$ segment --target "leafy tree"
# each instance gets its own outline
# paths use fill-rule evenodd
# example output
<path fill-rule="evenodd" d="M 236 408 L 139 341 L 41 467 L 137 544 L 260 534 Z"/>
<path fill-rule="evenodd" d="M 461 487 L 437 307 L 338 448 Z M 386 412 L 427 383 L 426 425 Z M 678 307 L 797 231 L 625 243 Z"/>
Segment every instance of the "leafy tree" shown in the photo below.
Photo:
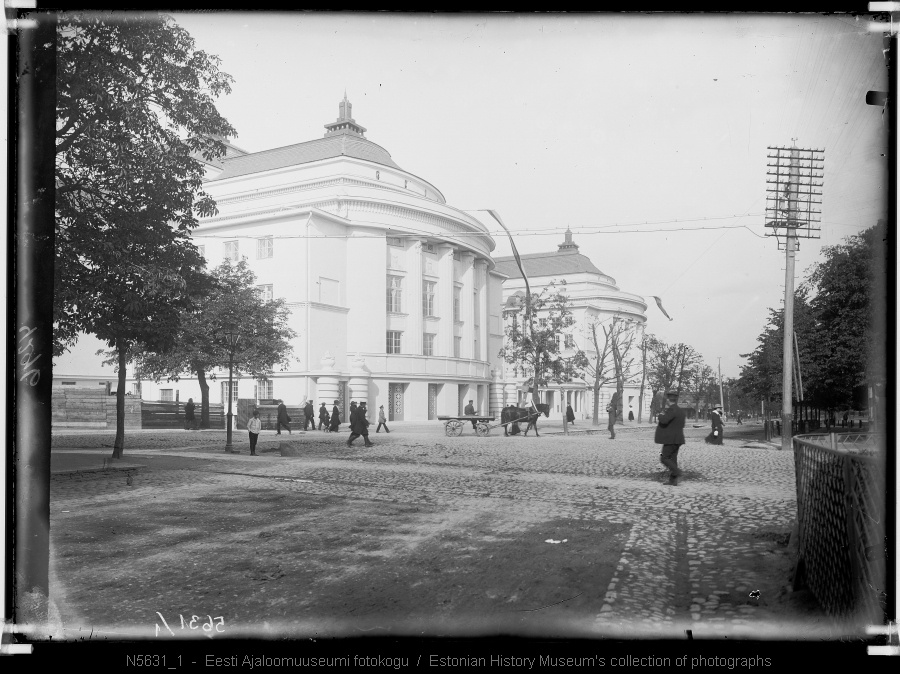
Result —
<path fill-rule="evenodd" d="M 687 379 L 687 374 L 693 366 L 702 361 L 700 356 L 693 347 L 682 343 L 670 345 L 652 335 L 648 335 L 647 340 L 648 357 L 647 376 L 655 400 L 661 392 L 662 400 L 669 391 L 674 390 L 680 392 Z"/>
<path fill-rule="evenodd" d="M 685 372 L 684 387 L 686 393 L 685 398 L 693 403 L 694 415 L 696 419 L 700 418 L 701 405 L 709 407 L 711 402 L 716 401 L 719 394 L 718 385 L 713 368 L 702 362 L 697 362 Z"/>
<path fill-rule="evenodd" d="M 54 356 L 64 352 L 83 331 L 95 335 L 115 350 L 118 364 L 117 431 L 113 457 L 121 457 L 124 441 L 124 381 L 128 351 L 138 342 L 163 350 L 177 331 L 180 312 L 190 303 L 189 291 L 202 261 L 189 236 L 199 217 L 216 213 L 214 201 L 202 191 L 203 165 L 195 156 L 211 159 L 224 153 L 223 137 L 237 135 L 213 104 L 214 97 L 230 92 L 230 77 L 218 70 L 219 59 L 194 49 L 194 40 L 168 16 L 86 13 L 68 13 L 59 15 L 57 65 L 56 212 L 56 249 L 54 310 Z"/>
<path fill-rule="evenodd" d="M 297 335 L 288 325 L 290 311 L 282 298 L 264 303 L 255 284 L 255 276 L 244 259 L 234 264 L 227 260 L 211 272 L 205 295 L 194 305 L 182 313 L 178 338 L 165 349 L 153 349 L 147 344 L 135 354 L 136 370 L 139 377 L 156 381 L 163 379 L 176 381 L 185 374 L 196 375 L 201 389 L 201 428 L 209 428 L 209 378 L 215 378 L 216 369 L 228 369 L 230 350 L 224 334 L 229 328 L 241 336 L 234 349 L 234 366 L 236 371 L 249 373 L 255 378 L 265 378 L 276 366 L 287 367 L 292 350 L 290 342 Z"/>
<path fill-rule="evenodd" d="M 571 381 L 584 366 L 586 362 L 585 355 L 579 350 L 571 357 L 563 357 L 559 336 L 569 333 L 575 321 L 572 315 L 567 296 L 553 282 L 539 293 L 531 295 L 531 308 L 522 306 L 513 310 L 513 319 L 507 327 L 505 344 L 498 354 L 504 361 L 521 369 L 533 384 L 533 399 L 536 404 L 538 389 L 551 383 Z"/>
<path fill-rule="evenodd" d="M 815 320 L 810 342 L 801 351 L 801 364 L 805 354 L 811 366 L 807 398 L 815 400 L 820 407 L 830 410 L 853 406 L 853 387 L 868 384 L 883 385 L 886 377 L 885 270 L 885 222 L 880 220 L 877 225 L 845 239 L 843 244 L 822 248 L 823 261 L 814 265 L 804 285 L 810 296 L 809 304 Z"/>

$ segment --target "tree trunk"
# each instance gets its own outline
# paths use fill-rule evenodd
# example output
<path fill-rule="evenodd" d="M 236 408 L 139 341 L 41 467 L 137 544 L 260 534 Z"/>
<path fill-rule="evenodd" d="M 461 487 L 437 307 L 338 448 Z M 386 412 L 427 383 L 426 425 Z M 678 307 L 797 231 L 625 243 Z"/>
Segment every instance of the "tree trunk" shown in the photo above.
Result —
<path fill-rule="evenodd" d="M 113 451 L 112 458 L 117 459 L 122 458 L 124 447 L 124 424 L 125 404 L 126 371 L 127 353 L 127 343 L 122 339 L 117 339 L 115 345 L 118 358 L 118 386 L 116 396 L 116 433 Z"/>
<path fill-rule="evenodd" d="M 599 377 L 596 377 L 593 389 L 593 426 L 599 426 L 599 398 L 600 388 Z"/>
<path fill-rule="evenodd" d="M 206 380 L 205 371 L 203 368 L 195 368 L 198 376 L 198 381 L 201 391 L 201 416 L 199 426 L 202 429 L 209 429 L 210 425 L 209 418 L 209 385 Z"/>

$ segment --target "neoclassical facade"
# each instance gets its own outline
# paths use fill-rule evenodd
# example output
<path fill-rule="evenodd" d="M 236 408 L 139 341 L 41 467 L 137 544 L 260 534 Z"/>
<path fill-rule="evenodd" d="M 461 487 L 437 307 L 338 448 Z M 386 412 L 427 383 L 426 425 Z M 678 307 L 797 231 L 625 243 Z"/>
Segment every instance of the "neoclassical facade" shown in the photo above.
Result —
<path fill-rule="evenodd" d="M 602 346 L 602 325 L 608 325 L 613 316 L 626 322 L 633 333 L 632 346 L 623 359 L 633 362 L 623 393 L 622 408 L 625 419 L 631 410 L 637 419 L 641 378 L 641 342 L 646 322 L 647 305 L 642 297 L 619 289 L 614 279 L 597 268 L 588 257 L 580 253 L 578 245 L 574 243 L 571 231 L 567 231 L 564 240 L 554 252 L 520 255 L 532 294 L 537 294 L 554 282 L 561 288 L 560 281 L 566 281 L 565 290 L 575 322 L 568 334 L 559 336 L 563 356 L 568 357 L 581 349 L 592 363 L 597 353 L 590 335 L 590 324 L 597 324 Z M 577 379 L 571 382 L 548 386 L 539 390 L 541 401 L 550 405 L 551 418 L 560 418 L 570 403 L 578 419 L 591 419 L 593 412 L 593 382 Z M 497 271 L 506 277 L 503 284 L 504 324 L 521 313 L 522 300 L 525 294 L 525 282 L 514 257 L 494 257 Z M 502 405 L 516 402 L 520 385 L 527 379 L 519 368 L 505 364 L 502 370 L 502 379 L 495 382 L 495 404 Z M 599 408 L 600 416 L 605 419 L 605 408 L 615 391 L 615 382 L 610 382 L 600 389 Z M 649 418 L 650 396 L 645 389 L 643 418 Z"/>
<path fill-rule="evenodd" d="M 291 325 L 297 334 L 291 368 L 260 381 L 239 377 L 233 398 L 280 398 L 294 405 L 306 397 L 318 402 L 365 400 L 372 412 L 383 404 L 390 419 L 428 419 L 460 413 L 470 399 L 481 413 L 488 412 L 490 383 L 501 341 L 501 281 L 490 255 L 495 245 L 483 223 L 448 204 L 436 186 L 396 165 L 387 150 L 367 139 L 345 95 L 336 121 L 326 125 L 323 138 L 251 154 L 229 144 L 225 158 L 208 164 L 204 189 L 216 200 L 219 214 L 203 219 L 192 235 L 211 268 L 225 259 L 246 259 L 265 297 L 283 297 L 291 310 Z M 186 378 L 178 382 L 180 400 L 200 394 L 197 383 Z M 226 395 L 227 372 L 217 374 L 222 387 L 210 397 L 215 402 Z M 155 384 L 143 382 L 142 394 L 153 400 Z"/>

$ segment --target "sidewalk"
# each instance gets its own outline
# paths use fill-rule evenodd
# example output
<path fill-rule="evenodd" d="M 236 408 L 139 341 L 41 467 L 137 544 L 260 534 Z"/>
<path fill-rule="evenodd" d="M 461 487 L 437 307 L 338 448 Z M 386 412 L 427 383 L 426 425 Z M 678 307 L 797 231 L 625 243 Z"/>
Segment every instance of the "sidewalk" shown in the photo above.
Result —
<path fill-rule="evenodd" d="M 146 466 L 126 459 L 110 459 L 111 452 L 106 449 L 102 450 L 91 450 L 60 452 L 51 452 L 51 475 L 61 475 L 103 471 L 136 471 Z"/>

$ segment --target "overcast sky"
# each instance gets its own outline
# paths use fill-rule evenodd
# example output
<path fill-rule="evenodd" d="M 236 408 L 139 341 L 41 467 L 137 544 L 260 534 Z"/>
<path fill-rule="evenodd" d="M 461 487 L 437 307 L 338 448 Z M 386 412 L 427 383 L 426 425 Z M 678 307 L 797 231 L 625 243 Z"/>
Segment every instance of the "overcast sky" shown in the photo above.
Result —
<path fill-rule="evenodd" d="M 723 376 L 738 376 L 743 354 L 753 350 L 771 307 L 781 306 L 784 284 L 784 255 L 764 230 L 767 145 L 825 149 L 821 240 L 802 242 L 796 263 L 799 277 L 818 259 L 821 246 L 832 245 L 886 217 L 887 113 L 865 103 L 866 91 L 888 88 L 881 33 L 866 31 L 867 20 L 846 16 L 646 15 L 425 15 L 224 13 L 174 15 L 202 49 L 222 57 L 221 69 L 234 77 L 233 93 L 219 100 L 219 109 L 240 133 L 233 143 L 252 152 L 322 137 L 324 124 L 335 121 L 345 89 L 367 138 L 387 149 L 400 167 L 437 185 L 451 205 L 461 209 L 495 208 L 511 228 L 521 253 L 555 250 L 568 226 L 584 253 L 624 291 L 660 296 L 673 321 L 667 321 L 650 301 L 648 331 L 670 342 L 685 342 L 695 347 L 714 368 L 721 358 Z M 495 255 L 510 255 L 509 242 L 497 233 Z"/>

